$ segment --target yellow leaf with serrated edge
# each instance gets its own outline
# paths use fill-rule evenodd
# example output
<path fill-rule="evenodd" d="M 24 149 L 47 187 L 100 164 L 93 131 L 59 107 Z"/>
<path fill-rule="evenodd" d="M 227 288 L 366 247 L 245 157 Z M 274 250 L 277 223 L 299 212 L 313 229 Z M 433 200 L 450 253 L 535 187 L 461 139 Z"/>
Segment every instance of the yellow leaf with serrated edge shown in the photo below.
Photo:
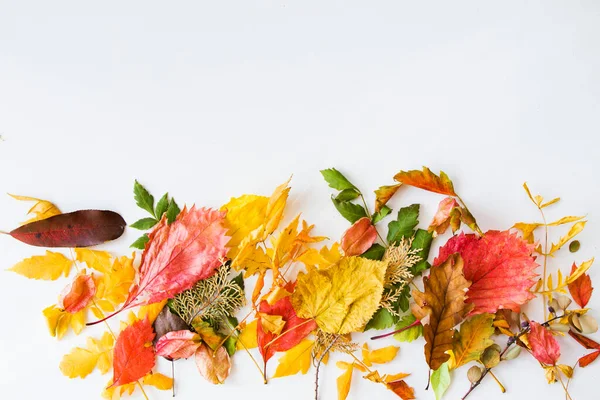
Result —
<path fill-rule="evenodd" d="M 494 315 L 484 313 L 472 317 L 466 320 L 460 327 L 460 331 L 455 331 L 453 339 L 452 351 L 449 363 L 450 369 L 456 369 L 472 361 L 477 361 L 486 348 L 490 346 L 494 343 L 491 337 L 494 333 Z M 508 323 L 504 327 L 509 328 Z"/>
<path fill-rule="evenodd" d="M 352 378 L 353 368 L 352 364 L 348 364 L 343 373 L 337 378 L 337 382 L 338 400 L 345 400 L 349 394 Z M 338 368 L 340 365 L 338 362 Z"/>
<path fill-rule="evenodd" d="M 543 226 L 543 224 L 537 223 L 527 223 L 519 222 L 512 227 L 521 231 L 524 240 L 531 244 L 535 241 L 534 234 L 535 229 L 539 227 Z"/>
<path fill-rule="evenodd" d="M 301 343 L 284 353 L 282 357 L 279 359 L 279 363 L 273 378 L 294 375 L 300 372 L 305 375 L 310 367 L 312 359 L 311 351 L 314 343 L 312 340 L 304 339 Z"/>
<path fill-rule="evenodd" d="M 227 235 L 231 237 L 227 245 L 230 249 L 228 253 L 229 258 L 235 258 L 239 252 L 238 246 L 240 245 L 243 239 L 247 237 L 250 233 L 261 226 L 265 219 L 267 205 L 270 199 L 264 196 L 250 195 L 244 195 L 237 198 L 233 198 L 226 204 L 221 207 L 221 211 L 227 211 L 224 224 L 228 230 Z"/>
<path fill-rule="evenodd" d="M 384 279 L 387 263 L 358 257 L 344 257 L 336 265 L 324 270 L 312 270 L 306 274 L 299 275 L 294 293 L 291 300 L 298 316 L 307 319 L 314 319 L 319 327 L 324 331 L 329 333 L 344 334 L 361 330 L 371 318 L 378 308 L 382 296 Z"/>
<path fill-rule="evenodd" d="M 258 347 L 257 338 L 257 320 L 253 320 L 252 322 L 248 323 L 239 335 L 236 347 L 238 350 L 249 349 Z"/>
<path fill-rule="evenodd" d="M 392 361 L 396 356 L 400 348 L 395 346 L 390 346 L 374 350 L 370 350 L 366 342 L 362 349 L 362 355 L 364 364 L 369 367 L 373 364 L 383 364 Z"/>
<path fill-rule="evenodd" d="M 78 262 L 82 262 L 86 263 L 88 267 L 96 270 L 103 273 L 108 273 L 111 271 L 112 263 L 112 258 L 111 254 L 105 251 L 92 250 L 84 248 L 75 248 L 76 259 Z"/>
<path fill-rule="evenodd" d="M 84 378 L 97 368 L 103 374 L 107 373 L 112 366 L 112 355 L 114 343 L 114 338 L 109 332 L 105 332 L 100 339 L 88 338 L 86 348 L 76 347 L 63 357 L 59 367 L 62 373 L 69 378 Z"/>
<path fill-rule="evenodd" d="M 92 306 L 92 310 L 99 319 L 103 312 L 114 312 L 119 305 L 125 301 L 129 294 L 129 291 L 135 278 L 136 272 L 133 266 L 133 258 L 122 256 L 114 260 L 109 270 L 103 275 L 99 277 L 95 277 L 96 290 L 95 299 L 95 305 Z M 96 306 L 100 308 L 99 311 Z"/>
<path fill-rule="evenodd" d="M 246 252 L 247 254 L 243 261 L 241 266 L 246 269 L 244 276 L 247 277 L 251 276 L 257 273 L 261 274 L 265 273 L 271 267 L 272 263 L 271 258 L 267 255 L 262 247 L 255 247 L 249 248 Z"/>
<path fill-rule="evenodd" d="M 559 292 L 566 293 L 566 288 L 569 284 L 573 282 L 589 270 L 595 259 L 593 258 L 580 264 L 563 282 L 552 289 L 549 289 L 544 291 L 540 291 L 542 285 L 538 283 L 535 288 L 534 292 L 540 294 L 547 295 L 547 296 L 555 292 Z M 549 284 L 551 281 L 549 278 Z"/>
<path fill-rule="evenodd" d="M 24 201 L 32 201 L 36 202 L 27 214 L 32 214 L 35 216 L 23 223 L 25 224 L 49 218 L 50 217 L 61 214 L 61 211 L 52 203 L 48 201 L 36 198 L 25 196 L 23 196 L 8 194 L 12 197 L 17 200 Z"/>
<path fill-rule="evenodd" d="M 279 315 L 272 315 L 264 313 L 258 313 L 261 319 L 261 323 L 262 329 L 266 332 L 270 332 L 278 336 L 282 331 L 286 323 L 283 319 L 283 317 Z"/>
<path fill-rule="evenodd" d="M 82 310 L 74 314 L 69 313 L 59 308 L 55 305 L 52 305 L 43 310 L 43 314 L 46 319 L 47 326 L 51 336 L 61 339 L 66 333 L 70 326 L 76 335 L 80 333 L 85 325 L 85 311 Z"/>
<path fill-rule="evenodd" d="M 17 273 L 31 279 L 54 280 L 58 279 L 61 275 L 68 276 L 70 272 L 73 262 L 62 254 L 56 252 L 46 251 L 46 254 L 42 256 L 34 256 L 23 260 L 12 267 L 9 270 Z"/>
<path fill-rule="evenodd" d="M 152 386 L 160 390 L 168 390 L 172 389 L 173 385 L 173 379 L 164 375 L 160 373 L 152 373 L 147 375 L 143 379 L 143 384 Z"/>
<path fill-rule="evenodd" d="M 319 250 L 312 248 L 308 249 L 298 257 L 297 261 L 304 263 L 308 270 L 317 268 L 320 269 L 326 269 L 339 262 L 342 256 L 339 247 L 339 243 L 335 242 L 330 248 L 324 246 Z"/>
<path fill-rule="evenodd" d="M 587 221 L 581 221 L 576 223 L 572 226 L 567 234 L 559 239 L 559 240 L 555 245 L 553 242 L 551 249 L 549 253 L 551 255 L 557 251 L 569 241 L 572 239 L 583 230 Z"/>

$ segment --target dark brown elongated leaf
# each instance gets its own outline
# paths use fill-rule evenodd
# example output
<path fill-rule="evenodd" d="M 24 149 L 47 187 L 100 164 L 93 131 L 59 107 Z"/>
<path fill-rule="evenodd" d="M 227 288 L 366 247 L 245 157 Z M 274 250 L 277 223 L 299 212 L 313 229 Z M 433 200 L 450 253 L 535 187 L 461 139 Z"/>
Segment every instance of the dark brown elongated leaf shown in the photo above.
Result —
<path fill-rule="evenodd" d="M 10 232 L 11 236 L 18 240 L 33 246 L 46 247 L 86 247 L 95 245 L 119 238 L 123 233 L 127 223 L 119 214 L 112 211 L 98 210 L 81 210 L 69 213 L 61 214 L 42 220 L 33 222 L 22 226 Z"/>

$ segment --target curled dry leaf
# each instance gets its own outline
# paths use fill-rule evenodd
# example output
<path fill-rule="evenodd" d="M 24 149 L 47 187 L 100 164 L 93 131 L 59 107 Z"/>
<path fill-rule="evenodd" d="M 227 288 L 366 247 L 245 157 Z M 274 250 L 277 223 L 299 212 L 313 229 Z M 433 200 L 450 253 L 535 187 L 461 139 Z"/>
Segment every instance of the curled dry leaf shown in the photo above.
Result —
<path fill-rule="evenodd" d="M 439 203 L 438 209 L 428 229 L 429 233 L 434 231 L 438 234 L 443 234 L 452 222 L 452 229 L 453 233 L 457 230 L 460 225 L 460 210 L 456 209 L 460 206 L 454 197 L 447 197 Z"/>
<path fill-rule="evenodd" d="M 222 384 L 229 375 L 231 368 L 231 362 L 230 357 L 225 348 L 221 346 L 215 352 L 205 344 L 201 344 L 195 352 L 195 359 L 197 367 L 201 375 L 209 382 L 215 384 Z"/>
<path fill-rule="evenodd" d="M 78 275 L 71 284 L 66 287 L 61 294 L 59 299 L 58 306 L 67 312 L 72 314 L 84 309 L 90 302 L 93 298 L 96 292 L 96 288 L 94 280 L 92 276 L 83 273 Z"/>
<path fill-rule="evenodd" d="M 371 245 L 377 240 L 377 233 L 376 229 L 372 224 L 370 218 L 364 217 L 354 223 L 344 234 L 341 240 L 341 247 L 346 256 L 357 256 L 362 254 L 371 247 Z"/>
<path fill-rule="evenodd" d="M 528 340 L 534 357 L 539 361 L 547 365 L 556 365 L 560 356 L 560 346 L 550 331 L 543 326 L 536 322 L 532 321 L 530 324 L 530 332 L 528 336 Z"/>

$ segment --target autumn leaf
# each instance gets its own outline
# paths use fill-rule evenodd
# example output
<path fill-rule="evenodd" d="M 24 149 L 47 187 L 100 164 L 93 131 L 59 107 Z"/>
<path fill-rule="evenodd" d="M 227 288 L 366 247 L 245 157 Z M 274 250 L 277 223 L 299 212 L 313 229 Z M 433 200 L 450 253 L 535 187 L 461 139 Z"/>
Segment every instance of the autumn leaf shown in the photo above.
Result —
<path fill-rule="evenodd" d="M 341 247 L 346 257 L 347 256 L 357 256 L 362 254 L 371 247 L 371 245 L 377 240 L 377 233 L 376 229 L 372 224 L 370 219 L 366 217 L 363 217 L 353 224 L 343 235 L 341 241 Z"/>
<path fill-rule="evenodd" d="M 77 336 L 83 329 L 85 325 L 85 309 L 72 314 L 54 305 L 52 305 L 43 310 L 43 314 L 46 319 L 47 326 L 51 336 L 61 339 L 66 333 L 70 327 Z"/>
<path fill-rule="evenodd" d="M 479 360 L 484 350 L 494 343 L 491 337 L 495 331 L 493 324 L 495 315 L 486 313 L 473 316 L 460 325 L 460 331 L 455 331 L 453 339 L 451 356 L 449 365 L 450 369 L 456 369 L 470 362 Z"/>
<path fill-rule="evenodd" d="M 120 215 L 112 211 L 88 210 L 81 210 L 70 213 L 57 215 L 41 220 L 32 222 L 22 226 L 9 233 L 13 238 L 30 245 L 42 247 L 86 247 L 95 245 L 119 238 L 123 234 L 126 223 Z"/>
<path fill-rule="evenodd" d="M 114 341 L 114 337 L 109 332 L 105 332 L 99 340 L 91 337 L 87 338 L 86 348 L 76 347 L 63 357 L 59 367 L 62 373 L 69 378 L 84 378 L 97 368 L 102 374 L 106 374 L 112 366 L 112 361 Z"/>
<path fill-rule="evenodd" d="M 307 274 L 299 275 L 292 299 L 292 304 L 299 317 L 307 319 L 314 319 L 319 327 L 324 331 L 330 333 L 345 334 L 362 329 L 378 309 L 383 290 L 383 284 L 387 263 L 369 260 L 359 257 L 343 257 L 339 263 L 325 270 L 312 270 Z"/>
<path fill-rule="evenodd" d="M 415 317 L 423 322 L 423 329 L 426 342 L 425 349 L 426 362 L 432 370 L 436 370 L 451 357 L 446 352 L 452 349 L 453 327 L 460 323 L 473 307 L 465 302 L 465 291 L 470 285 L 463 275 L 463 259 L 456 254 L 447 258 L 445 262 L 432 267 L 429 276 L 424 279 L 424 292 L 417 290 L 413 291 L 414 304 L 412 310 Z"/>
<path fill-rule="evenodd" d="M 532 321 L 530 324 L 530 331 L 528 335 L 528 341 L 532 351 L 533 356 L 539 361 L 547 365 L 556 365 L 560 356 L 560 347 L 557 341 L 548 329 L 536 322 Z"/>
<path fill-rule="evenodd" d="M 237 348 L 238 350 L 255 348 L 258 347 L 257 328 L 258 320 L 254 320 L 244 326 L 239 336 L 238 335 Z"/>
<path fill-rule="evenodd" d="M 587 221 L 579 221 L 574 224 L 570 229 L 566 235 L 561 237 L 557 243 L 553 243 L 550 250 L 549 254 L 552 255 L 568 242 L 581 232 L 584 228 Z"/>
<path fill-rule="evenodd" d="M 573 299 L 581 308 L 585 308 L 589 301 L 591 297 L 593 289 L 590 276 L 585 273 L 576 278 L 572 283 L 568 284 L 568 288 L 571 295 Z M 577 268 L 576 264 L 574 263 L 571 270 L 571 276 L 576 272 Z"/>
<path fill-rule="evenodd" d="M 168 390 L 172 389 L 173 385 L 173 379 L 162 374 L 158 373 L 150 373 L 144 377 L 142 381 L 144 385 L 152 386 L 160 390 Z"/>
<path fill-rule="evenodd" d="M 136 271 L 133 265 L 134 259 L 124 256 L 113 259 L 115 260 L 106 264 L 95 264 L 97 269 L 106 269 L 105 273 L 99 277 L 94 276 L 96 291 L 94 301 L 91 309 L 95 316 L 100 319 L 104 318 L 104 312 L 114 312 L 118 306 L 128 298 L 130 290 L 136 276 Z M 89 266 L 95 263 L 88 259 L 85 263 Z"/>
<path fill-rule="evenodd" d="M 447 197 L 439 203 L 438 209 L 428 229 L 429 232 L 435 232 L 438 234 L 443 234 L 450 225 L 452 225 L 452 233 L 456 232 L 460 226 L 460 211 L 458 202 L 452 197 Z"/>
<path fill-rule="evenodd" d="M 46 254 L 42 256 L 34 256 L 26 259 L 18 263 L 8 270 L 24 276 L 30 279 L 53 280 L 58 279 L 61 275 L 68 276 L 74 262 L 63 255 L 64 254 L 48 251 L 46 251 Z"/>
<path fill-rule="evenodd" d="M 352 374 L 354 369 L 353 364 L 344 363 L 338 362 L 337 366 L 344 365 L 342 368 L 346 370 L 337 378 L 336 384 L 337 382 L 338 400 L 345 400 L 349 393 L 351 385 L 352 379 Z"/>
<path fill-rule="evenodd" d="M 391 199 L 401 186 L 403 184 L 394 184 L 396 185 L 383 186 L 379 187 L 375 192 L 376 197 L 375 208 L 375 212 L 379 212 L 387 203 Z"/>
<path fill-rule="evenodd" d="M 248 236 L 252 232 L 263 224 L 266 214 L 266 209 L 269 198 L 264 196 L 250 195 L 244 195 L 237 198 L 233 198 L 226 204 L 221 207 L 221 211 L 226 211 L 225 223 L 224 224 L 227 229 L 227 234 L 230 238 L 227 247 L 229 248 L 228 257 L 232 259 L 236 257 L 239 252 L 238 246 L 242 243 L 242 240 Z"/>
<path fill-rule="evenodd" d="M 435 394 L 436 400 L 441 400 L 444 394 L 450 385 L 451 381 L 451 375 L 450 375 L 448 363 L 444 363 L 436 370 L 432 373 L 431 378 L 431 384 Z"/>
<path fill-rule="evenodd" d="M 338 263 L 342 257 L 339 244 L 334 242 L 330 247 L 324 246 L 319 250 L 312 248 L 308 249 L 298 257 L 297 261 L 304 263 L 308 270 L 315 269 L 326 269 Z"/>
<path fill-rule="evenodd" d="M 13 198 L 20 201 L 32 201 L 36 203 L 31 207 L 27 213 L 28 215 L 33 214 L 33 217 L 23 223 L 26 224 L 41 220 L 57 215 L 61 214 L 61 211 L 52 203 L 48 201 L 32 197 L 9 194 Z"/>
<path fill-rule="evenodd" d="M 289 350 L 278 360 L 279 364 L 273 377 L 275 378 L 294 375 L 300 372 L 305 375 L 310 367 L 312 359 L 311 352 L 314 342 L 307 339 L 305 339 L 296 346 Z"/>
<path fill-rule="evenodd" d="M 152 329 L 151 322 L 147 319 L 142 319 L 135 322 L 120 333 L 117 339 L 114 350 L 114 359 L 113 363 L 114 373 L 112 386 L 119 386 L 134 382 L 143 377 L 154 367 L 155 361 L 155 353 L 152 344 L 155 335 Z"/>
<path fill-rule="evenodd" d="M 102 273 L 109 273 L 111 270 L 113 256 L 108 252 L 104 251 L 92 250 L 85 248 L 75 248 L 76 260 L 81 263 L 85 263 L 88 267 Z"/>
<path fill-rule="evenodd" d="M 96 292 L 96 287 L 92 275 L 86 275 L 84 271 L 78 275 L 73 281 L 73 282 L 63 289 L 59 299 L 58 306 L 65 311 L 72 314 L 76 313 L 86 308 L 93 298 Z"/>
<path fill-rule="evenodd" d="M 420 188 L 429 191 L 451 196 L 456 196 L 451 180 L 448 177 L 442 170 L 440 173 L 440 177 L 431 172 L 428 167 L 423 167 L 423 171 L 415 170 L 398 172 L 393 179 L 404 184 Z"/>
<path fill-rule="evenodd" d="M 154 340 L 155 348 L 158 341 L 159 340 L 168 333 L 176 331 L 189 330 L 189 326 L 187 324 L 183 319 L 176 314 L 172 312 L 168 306 L 164 306 L 158 315 L 153 324 L 153 329 L 156 335 Z"/>
<path fill-rule="evenodd" d="M 179 331 L 172 331 L 167 333 L 160 338 L 156 344 L 155 348 L 156 352 L 156 355 L 164 357 L 171 360 L 176 360 L 182 358 L 188 358 L 194 355 L 199 346 L 201 345 L 202 341 L 199 334 L 186 330 L 181 330 Z"/>
<path fill-rule="evenodd" d="M 467 294 L 467 301 L 475 306 L 471 314 L 488 313 L 493 313 L 502 308 L 509 309 L 518 312 L 521 305 L 526 303 L 535 296 L 529 290 L 535 282 L 537 264 L 532 254 L 534 246 L 527 243 L 515 234 L 508 231 L 488 231 L 484 236 L 480 238 L 473 234 L 461 234 L 453 237 L 440 249 L 438 258 L 434 261 L 434 265 L 439 265 L 447 258 L 449 254 L 460 253 L 464 261 L 464 275 L 466 279 L 472 282 Z"/>
<path fill-rule="evenodd" d="M 196 365 L 201 375 L 209 382 L 215 384 L 222 384 L 229 375 L 231 368 L 231 362 L 230 357 L 225 348 L 221 346 L 215 351 L 203 343 L 196 351 L 195 356 Z"/>
<path fill-rule="evenodd" d="M 382 348 L 374 350 L 370 350 L 366 342 L 362 349 L 362 356 L 364 364 L 368 367 L 372 366 L 372 364 L 384 364 L 389 362 L 393 360 L 396 356 L 399 350 L 399 347 L 393 346 L 389 346 Z"/>
<path fill-rule="evenodd" d="M 160 390 L 170 390 L 173 386 L 173 379 L 162 374 L 150 372 L 140 380 L 120 386 L 114 386 L 111 379 L 107 387 L 102 394 L 104 398 L 112 400 L 120 400 L 123 395 L 132 395 L 138 387 L 142 387 L 142 385 L 148 385 Z"/>
<path fill-rule="evenodd" d="M 414 394 L 414 389 L 407 384 L 403 379 L 398 381 L 393 381 L 386 384 L 387 388 L 404 400 L 412 400 L 416 398 Z"/>

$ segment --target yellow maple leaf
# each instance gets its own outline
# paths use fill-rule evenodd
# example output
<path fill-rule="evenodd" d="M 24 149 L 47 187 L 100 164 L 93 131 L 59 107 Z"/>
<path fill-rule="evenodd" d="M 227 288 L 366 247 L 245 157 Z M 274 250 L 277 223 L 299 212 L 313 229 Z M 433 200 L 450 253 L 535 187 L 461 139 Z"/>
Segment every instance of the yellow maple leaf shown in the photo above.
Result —
<path fill-rule="evenodd" d="M 267 255 L 262 247 L 251 247 L 246 250 L 246 255 L 243 261 L 243 266 L 246 270 L 244 275 L 246 278 L 253 275 L 257 274 L 263 274 L 271 267 L 272 263 L 271 258 Z"/>
<path fill-rule="evenodd" d="M 324 270 L 312 270 L 307 274 L 299 275 L 294 293 L 291 300 L 298 316 L 307 319 L 314 319 L 318 325 L 324 332 L 340 334 L 344 334 L 361 330 L 377 310 L 382 296 L 384 279 L 387 263 L 358 257 L 344 257 L 336 265 Z"/>
<path fill-rule="evenodd" d="M 56 252 L 46 251 L 46 254 L 42 256 L 35 256 L 27 258 L 13 266 L 9 270 L 17 273 L 31 279 L 52 280 L 58 279 L 61 275 L 68 276 L 74 262 L 62 254 Z"/>
<path fill-rule="evenodd" d="M 266 196 L 248 195 L 244 195 L 237 198 L 233 198 L 226 204 L 221 207 L 221 211 L 227 211 L 224 224 L 228 230 L 227 235 L 231 238 L 227 245 L 230 249 L 228 253 L 229 258 L 234 259 L 239 252 L 239 247 L 243 240 L 250 235 L 250 233 L 263 225 L 266 214 L 266 210 L 269 200 Z"/>
<path fill-rule="evenodd" d="M 257 324 L 258 320 L 254 320 L 247 324 L 242 330 L 238 337 L 236 348 L 239 350 L 250 349 L 258 347 L 257 338 Z"/>
<path fill-rule="evenodd" d="M 310 367 L 312 359 L 312 354 L 311 354 L 314 343 L 312 340 L 305 339 L 294 347 L 283 354 L 279 361 L 274 377 L 274 378 L 294 375 L 300 372 L 305 375 Z"/>
<path fill-rule="evenodd" d="M 465 321 L 460 327 L 460 331 L 455 330 L 449 364 L 449 369 L 455 369 L 464 365 L 469 362 L 479 360 L 483 352 L 494 343 L 491 337 L 495 333 L 494 322 L 494 315 L 484 313 L 472 317 Z"/>
<path fill-rule="evenodd" d="M 393 346 L 389 346 L 382 348 L 374 350 L 369 350 L 368 344 L 364 343 L 362 351 L 362 355 L 364 364 L 369 367 L 374 363 L 379 364 L 384 364 L 393 360 L 396 356 L 399 350 L 399 347 Z"/>
<path fill-rule="evenodd" d="M 112 355 L 114 343 L 114 337 L 109 332 L 105 332 L 101 338 L 97 339 L 89 337 L 87 339 L 87 343 L 85 348 L 79 347 L 72 349 L 70 353 L 64 355 L 59 367 L 62 373 L 69 378 L 84 378 L 97 368 L 103 374 L 107 373 L 112 366 Z"/>
<path fill-rule="evenodd" d="M 85 248 L 75 248 L 76 259 L 78 262 L 82 262 L 86 263 L 88 267 L 96 270 L 103 273 L 107 273 L 111 272 L 112 260 L 112 255 L 108 252 L 104 251 L 92 250 Z"/>
<path fill-rule="evenodd" d="M 320 250 L 314 248 L 310 248 L 303 252 L 297 259 L 297 261 L 303 262 L 309 271 L 316 268 L 321 269 L 326 269 L 339 262 L 342 256 L 339 247 L 339 243 L 335 242 L 329 249 L 327 246 L 323 246 Z"/>
<path fill-rule="evenodd" d="M 43 314 L 46 319 L 48 329 L 51 335 L 60 339 L 64 336 L 70 327 L 77 335 L 82 331 L 85 325 L 85 309 L 73 314 L 67 312 L 57 307 L 56 305 L 52 305 L 43 310 Z"/>
<path fill-rule="evenodd" d="M 30 219 L 22 223 L 25 224 L 44 219 L 57 215 L 61 214 L 61 211 L 52 203 L 48 201 L 32 197 L 8 194 L 12 197 L 17 200 L 24 201 L 34 201 L 35 203 L 32 207 L 27 214 L 33 214 L 34 216 Z"/>
<path fill-rule="evenodd" d="M 136 272 L 133 266 L 133 258 L 123 256 L 115 259 L 110 268 L 101 276 L 95 278 L 96 290 L 92 311 L 97 318 L 102 319 L 105 312 L 111 312 L 115 311 L 117 306 L 124 302 L 128 296 L 130 288 L 135 278 Z"/>

